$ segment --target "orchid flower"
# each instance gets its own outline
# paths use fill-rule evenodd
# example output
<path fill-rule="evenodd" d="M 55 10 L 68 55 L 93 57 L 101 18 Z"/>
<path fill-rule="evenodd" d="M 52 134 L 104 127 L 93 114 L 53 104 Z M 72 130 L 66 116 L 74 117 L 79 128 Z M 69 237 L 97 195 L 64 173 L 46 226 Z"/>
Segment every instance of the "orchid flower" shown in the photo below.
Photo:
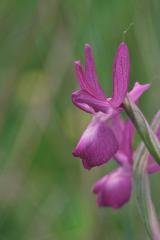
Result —
<path fill-rule="evenodd" d="M 98 195 L 97 196 L 97 202 L 100 207 L 106 207 L 119 208 L 123 206 L 126 202 L 128 202 L 131 196 L 132 188 L 132 176 L 133 168 L 132 170 L 133 160 L 133 146 L 134 132 L 134 128 L 130 120 L 125 121 L 121 119 L 120 114 L 117 114 L 113 119 L 113 130 L 116 134 L 119 146 L 119 150 L 115 153 L 114 158 L 118 163 L 120 165 L 118 168 L 107 175 L 103 177 L 98 181 L 97 181 L 93 187 L 93 192 Z M 122 191 L 123 188 L 123 193 Z"/>
<path fill-rule="evenodd" d="M 130 120 L 125 121 L 121 119 L 120 114 L 117 114 L 113 119 L 113 130 L 118 133 L 117 137 L 119 145 L 119 148 L 117 152 L 114 156 L 114 158 L 120 166 L 115 170 L 103 177 L 98 181 L 97 181 L 93 187 L 93 191 L 97 196 L 97 202 L 100 207 L 105 207 L 120 208 L 130 200 L 132 190 L 133 160 L 134 154 L 133 147 L 134 133 L 134 129 L 133 125 Z M 153 158 L 149 153 L 148 158 L 148 166 L 147 171 L 151 174 L 160 171 L 160 167 L 154 160 Z M 156 134 L 160 140 L 160 126 Z"/>
<path fill-rule="evenodd" d="M 116 209 L 121 207 L 127 202 L 128 202 L 131 196 L 132 182 L 132 174 L 129 169 L 127 172 L 124 167 L 119 167 L 114 171 L 107 175 L 103 177 L 94 185 L 93 190 L 94 193 L 97 194 L 97 202 L 100 207 L 109 207 L 116 208 Z"/>
<path fill-rule="evenodd" d="M 85 68 L 82 67 L 80 61 L 75 61 L 75 67 L 77 79 L 80 86 L 80 90 L 72 93 L 72 100 L 75 105 L 86 112 L 90 113 L 93 117 L 91 122 L 88 126 L 81 137 L 79 142 L 76 147 L 73 151 L 73 156 L 81 158 L 84 166 L 87 169 L 103 164 L 110 160 L 114 154 L 118 151 L 119 146 L 117 138 L 112 128 L 107 123 L 123 109 L 123 102 L 127 94 L 128 90 L 129 79 L 130 71 L 130 63 L 128 49 L 127 45 L 123 41 L 119 47 L 114 61 L 113 68 L 113 91 L 112 98 L 107 97 L 101 87 L 99 83 L 97 78 L 93 55 L 91 46 L 88 44 L 85 45 Z M 128 93 L 132 101 L 136 102 L 141 95 L 149 88 L 150 84 L 144 84 L 142 85 L 137 82 L 131 92 Z"/>

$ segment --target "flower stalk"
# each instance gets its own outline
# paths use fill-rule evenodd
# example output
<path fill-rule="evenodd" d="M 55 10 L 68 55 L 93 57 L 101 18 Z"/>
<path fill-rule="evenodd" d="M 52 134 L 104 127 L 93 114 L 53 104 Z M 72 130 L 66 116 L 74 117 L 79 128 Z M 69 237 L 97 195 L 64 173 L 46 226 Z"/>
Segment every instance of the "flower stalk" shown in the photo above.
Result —
<path fill-rule="evenodd" d="M 136 196 L 137 200 L 137 204 L 139 208 L 140 213 L 142 217 L 143 222 L 150 239 L 159 240 L 160 238 L 160 228 L 157 217 L 153 202 L 152 201 L 150 186 L 149 177 L 147 170 L 148 158 L 147 160 L 148 155 L 148 151 L 145 146 L 142 142 L 136 152 L 134 164 L 134 183 Z M 158 112 L 151 126 L 153 132 L 156 133 L 160 125 L 160 112 Z"/>
<path fill-rule="evenodd" d="M 157 114 L 151 126 L 148 123 L 143 114 L 134 102 L 131 101 L 127 96 L 124 102 L 124 107 L 126 112 L 132 121 L 143 141 L 140 145 L 136 152 L 134 163 L 134 183 L 138 207 L 147 232 L 150 239 L 159 240 L 160 238 L 160 230 L 158 221 L 155 209 L 152 200 L 150 186 L 149 176 L 147 172 L 148 160 L 148 154 L 150 153 L 154 158 L 159 165 L 160 163 L 160 146 L 158 138 L 155 134 L 160 126 L 160 113 Z"/>

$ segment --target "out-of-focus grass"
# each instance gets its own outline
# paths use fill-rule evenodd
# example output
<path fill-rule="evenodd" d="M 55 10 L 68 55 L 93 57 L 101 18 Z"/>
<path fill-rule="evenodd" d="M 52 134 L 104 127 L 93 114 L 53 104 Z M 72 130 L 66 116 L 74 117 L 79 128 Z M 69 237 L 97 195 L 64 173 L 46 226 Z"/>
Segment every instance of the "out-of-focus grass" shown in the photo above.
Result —
<path fill-rule="evenodd" d="M 95 199 L 90 190 L 93 183 L 95 181 L 113 167 L 114 163 L 88 172 L 83 170 L 79 160 L 72 157 L 71 153 L 81 133 L 90 120 L 90 116 L 73 107 L 70 98 L 71 92 L 78 87 L 75 80 L 72 61 L 79 58 L 83 60 L 83 46 L 87 41 L 93 45 L 99 78 L 108 96 L 111 92 L 112 61 L 117 47 L 123 36 L 123 32 L 132 21 L 134 25 L 126 35 L 126 40 L 129 46 L 132 60 L 131 81 L 131 87 L 136 79 L 141 82 L 149 82 L 153 85 L 150 92 L 146 93 L 140 104 L 148 118 L 151 119 L 159 107 L 159 78 L 160 74 L 159 59 L 160 48 L 159 43 L 160 32 L 159 25 L 159 13 L 160 5 L 158 0 L 148 1 L 107 0 L 98 1 L 84 0 L 80 1 L 70 0 L 27 0 L 0 0 L 0 119 L 0 239 L 7 240 L 15 239 L 28 240 L 47 240 L 51 239 L 60 240 L 70 240 L 127 239 L 146 239 L 145 233 L 136 208 L 134 196 L 130 203 L 122 209 L 117 211 L 110 209 L 100 209 L 96 207 Z M 159 192 L 155 197 L 155 201 L 159 202 Z"/>

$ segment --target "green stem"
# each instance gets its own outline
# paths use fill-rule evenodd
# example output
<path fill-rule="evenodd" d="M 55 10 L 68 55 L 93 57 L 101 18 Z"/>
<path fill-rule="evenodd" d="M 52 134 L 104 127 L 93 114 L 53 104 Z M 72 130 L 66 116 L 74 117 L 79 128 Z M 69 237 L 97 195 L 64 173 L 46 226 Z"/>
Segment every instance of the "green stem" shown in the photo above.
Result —
<path fill-rule="evenodd" d="M 139 208 L 139 210 L 147 232 L 151 240 L 160 240 L 160 229 L 157 216 L 156 213 L 153 202 L 152 202 L 150 186 L 149 177 L 147 172 L 148 158 L 148 151 L 143 143 L 141 143 L 138 149 L 137 148 L 134 164 L 134 180 L 135 184 L 134 184 L 136 192 L 137 204 Z M 156 133 L 160 125 L 160 113 L 158 113 L 155 118 L 151 126 L 154 132 Z"/>
<path fill-rule="evenodd" d="M 160 146 L 159 141 L 155 134 L 160 126 L 160 111 L 156 116 L 151 126 L 148 123 L 143 114 L 137 106 L 128 97 L 125 99 L 124 106 L 125 110 L 129 117 L 132 121 L 143 141 L 140 145 L 136 153 L 134 164 L 134 178 L 137 202 L 142 219 L 147 232 L 151 240 L 160 240 L 160 229 L 155 209 L 152 201 L 151 194 L 149 178 L 147 171 L 148 161 L 148 154 L 150 153 L 154 158 L 160 165 Z"/>

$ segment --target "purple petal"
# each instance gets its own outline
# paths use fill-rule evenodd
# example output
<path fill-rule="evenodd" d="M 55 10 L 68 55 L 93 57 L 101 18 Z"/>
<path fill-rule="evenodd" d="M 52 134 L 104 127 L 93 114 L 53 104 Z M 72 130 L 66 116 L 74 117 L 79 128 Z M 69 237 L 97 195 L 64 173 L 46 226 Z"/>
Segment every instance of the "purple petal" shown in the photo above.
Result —
<path fill-rule="evenodd" d="M 109 176 L 110 175 L 106 175 L 104 176 L 99 180 L 95 183 L 92 189 L 92 192 L 96 194 L 97 194 L 102 190 L 105 185 L 107 180 L 108 180 Z"/>
<path fill-rule="evenodd" d="M 123 134 L 125 123 L 123 119 L 122 119 L 119 111 L 113 118 L 112 116 L 112 128 L 114 132 L 119 143 L 120 145 L 122 141 Z"/>
<path fill-rule="evenodd" d="M 82 163 L 84 168 L 88 170 L 89 170 L 93 167 L 87 162 L 89 161 L 82 159 Z M 73 152 L 73 154 L 74 154 L 74 153 Z"/>
<path fill-rule="evenodd" d="M 160 171 L 160 165 L 155 161 L 151 155 L 149 155 L 148 160 L 148 166 L 147 170 L 149 174 L 152 174 Z"/>
<path fill-rule="evenodd" d="M 97 202 L 100 207 L 111 207 L 116 209 L 121 207 L 130 200 L 132 188 L 132 174 L 131 169 L 130 169 L 119 168 L 108 175 L 107 175 L 101 179 L 95 184 L 93 188 L 93 192 L 97 194 Z"/>
<path fill-rule="evenodd" d="M 87 90 L 88 88 L 87 84 L 86 83 L 85 76 L 81 65 L 80 61 L 76 61 L 74 62 L 75 66 L 75 70 L 77 79 L 79 84 L 81 88 L 82 89 Z"/>
<path fill-rule="evenodd" d="M 130 71 L 130 67 L 129 54 L 127 45 L 123 42 L 122 42 L 119 47 L 116 55 L 113 67 L 113 96 L 111 100 L 112 105 L 115 107 L 119 107 L 122 103 L 127 93 L 128 89 L 129 79 Z"/>
<path fill-rule="evenodd" d="M 150 84 L 140 84 L 137 82 L 136 82 L 133 88 L 129 93 L 129 95 L 132 100 L 132 101 L 136 102 L 143 93 L 150 88 Z"/>
<path fill-rule="evenodd" d="M 128 160 L 128 158 L 122 151 L 118 150 L 114 155 L 114 159 L 116 160 L 119 165 L 124 166 L 129 166 L 131 161 L 129 158 Z"/>
<path fill-rule="evenodd" d="M 102 89 L 99 83 L 97 78 L 95 65 L 94 60 L 94 59 L 91 46 L 89 44 L 85 44 L 85 58 L 86 62 L 85 65 L 85 75 L 87 83 L 87 84 L 91 90 L 94 95 L 98 98 L 102 100 L 105 100 L 106 98 L 105 94 Z"/>
<path fill-rule="evenodd" d="M 92 113 L 100 111 L 106 113 L 107 113 L 112 110 L 114 111 L 114 110 L 109 102 L 105 101 L 102 101 L 96 98 L 91 95 L 86 91 L 84 90 L 79 90 L 81 91 L 76 91 L 72 93 L 72 102 L 78 107 L 83 110 L 87 112 Z"/>
<path fill-rule="evenodd" d="M 134 132 L 134 127 L 131 121 L 129 120 L 125 122 L 125 126 L 124 127 L 122 141 L 121 141 L 119 150 L 125 155 L 127 156 L 128 160 L 130 163 L 131 164 L 132 164 L 133 158 L 133 148 Z"/>
<path fill-rule="evenodd" d="M 148 173 L 152 174 L 153 173 L 159 172 L 160 170 L 160 165 L 155 161 L 153 157 L 149 154 L 148 159 Z M 156 136 L 157 134 L 157 136 L 160 141 L 160 128 L 159 126 Z M 155 117 L 156 117 L 160 114 L 158 112 Z"/>
<path fill-rule="evenodd" d="M 132 164 L 133 154 L 133 150 L 132 146 L 134 137 L 134 129 L 133 125 L 130 120 L 126 121 L 125 121 L 121 118 L 120 113 L 117 113 L 112 119 L 112 124 L 113 124 L 112 128 L 115 134 L 119 144 L 119 148 L 115 155 L 114 156 L 115 160 L 120 164 L 126 165 L 127 164 Z"/>
<path fill-rule="evenodd" d="M 72 100 L 73 104 L 82 110 L 86 112 L 91 113 L 93 114 L 95 111 L 93 107 L 92 108 L 88 102 L 88 98 L 91 96 L 87 95 L 89 94 L 85 92 L 81 90 L 80 91 L 76 91 L 72 93 Z M 84 92 L 84 94 L 82 93 Z M 82 96 L 84 95 L 84 97 Z"/>
<path fill-rule="evenodd" d="M 79 142 L 73 152 L 74 157 L 79 157 L 83 160 L 83 164 L 86 169 L 90 169 L 92 167 L 98 166 L 103 164 L 110 160 L 111 158 L 115 153 L 118 149 L 118 143 L 115 136 L 113 132 L 107 125 L 105 121 L 100 117 L 96 115 L 95 115 L 92 120 L 91 122 L 81 137 Z"/>

